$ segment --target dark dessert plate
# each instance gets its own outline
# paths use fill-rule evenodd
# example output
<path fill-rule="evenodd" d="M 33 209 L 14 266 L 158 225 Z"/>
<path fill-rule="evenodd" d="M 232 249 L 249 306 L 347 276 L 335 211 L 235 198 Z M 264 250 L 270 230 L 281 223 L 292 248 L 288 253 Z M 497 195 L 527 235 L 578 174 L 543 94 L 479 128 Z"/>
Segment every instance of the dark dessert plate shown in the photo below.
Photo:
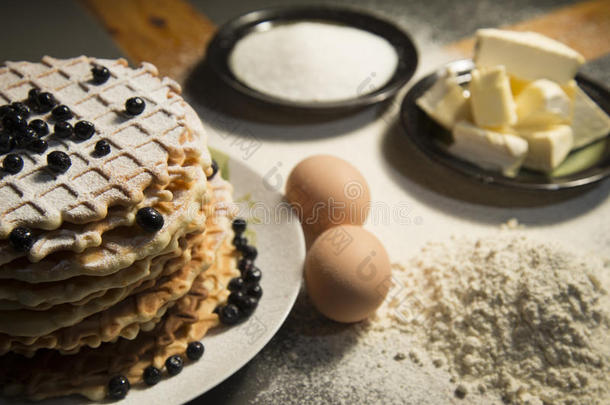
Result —
<path fill-rule="evenodd" d="M 218 31 L 210 43 L 206 55 L 206 61 L 217 75 L 228 85 L 251 99 L 276 107 L 311 112 L 336 112 L 371 105 L 385 100 L 393 96 L 413 75 L 417 67 L 418 57 L 415 46 L 409 35 L 391 23 L 367 13 L 348 8 L 325 6 L 297 6 L 295 7 L 276 7 L 257 10 L 238 17 L 224 24 Z M 258 91 L 241 82 L 233 73 L 228 63 L 231 52 L 238 41 L 253 31 L 270 29 L 274 26 L 303 21 L 313 21 L 340 24 L 364 30 L 386 39 L 396 50 L 398 57 L 398 65 L 393 75 L 387 83 L 375 91 L 344 100 L 328 102 L 298 102 L 280 98 Z"/>
<path fill-rule="evenodd" d="M 521 169 L 515 177 L 508 177 L 499 172 L 483 169 L 449 153 L 446 146 L 451 139 L 451 133 L 439 125 L 416 105 L 416 100 L 426 92 L 449 66 L 456 71 L 460 84 L 465 85 L 471 80 L 470 72 L 474 67 L 472 60 L 460 60 L 447 64 L 435 72 L 421 79 L 409 90 L 401 105 L 401 120 L 407 136 L 422 152 L 432 160 L 468 177 L 484 183 L 522 189 L 551 191 L 581 187 L 600 181 L 610 175 L 610 139 L 606 137 L 592 144 L 571 152 L 563 163 L 550 174 Z M 579 74 L 575 77 L 577 83 L 605 112 L 610 113 L 610 91 L 600 84 Z"/>

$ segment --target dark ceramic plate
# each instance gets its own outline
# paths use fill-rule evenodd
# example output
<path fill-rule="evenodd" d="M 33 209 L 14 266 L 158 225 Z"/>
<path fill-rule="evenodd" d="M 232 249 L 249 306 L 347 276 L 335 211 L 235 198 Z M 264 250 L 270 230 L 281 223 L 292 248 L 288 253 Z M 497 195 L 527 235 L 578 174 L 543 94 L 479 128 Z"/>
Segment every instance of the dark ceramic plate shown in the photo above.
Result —
<path fill-rule="evenodd" d="M 401 119 L 408 138 L 431 159 L 469 177 L 485 183 L 534 190 L 557 190 L 580 187 L 599 181 L 610 175 L 610 141 L 608 137 L 593 144 L 571 152 L 563 163 L 550 175 L 523 169 L 513 178 L 507 177 L 498 172 L 483 169 L 450 154 L 446 148 L 451 138 L 451 134 L 428 117 L 426 113 L 415 104 L 416 100 L 427 91 L 449 66 L 456 70 L 461 85 L 470 82 L 470 72 L 474 66 L 472 60 L 460 60 L 452 62 L 435 72 L 421 79 L 410 89 L 402 103 L 401 110 Z M 605 112 L 610 113 L 610 91 L 603 86 L 579 74 L 575 81 Z"/>
<path fill-rule="evenodd" d="M 231 87 L 251 98 L 273 106 L 312 112 L 333 112 L 366 106 L 386 100 L 395 94 L 414 74 L 418 61 L 417 51 L 413 42 L 406 33 L 391 23 L 370 14 L 347 8 L 324 6 L 299 6 L 295 7 L 279 7 L 257 10 L 233 19 L 222 26 L 212 40 L 207 51 L 206 60 L 214 71 Z M 275 25 L 308 20 L 336 23 L 362 29 L 384 38 L 394 47 L 398 55 L 398 65 L 391 79 L 382 87 L 373 92 L 349 99 L 335 102 L 315 103 L 296 102 L 275 97 L 255 90 L 238 80 L 232 72 L 227 61 L 236 42 L 254 30 L 267 29 Z"/>

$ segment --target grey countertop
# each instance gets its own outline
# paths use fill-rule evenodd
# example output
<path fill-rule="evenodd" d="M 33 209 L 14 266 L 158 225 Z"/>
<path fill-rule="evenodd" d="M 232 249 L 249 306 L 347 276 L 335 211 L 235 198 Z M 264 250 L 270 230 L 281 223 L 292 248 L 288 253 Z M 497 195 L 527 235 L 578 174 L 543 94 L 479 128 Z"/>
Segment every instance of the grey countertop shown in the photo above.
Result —
<path fill-rule="evenodd" d="M 323 403 L 384 403 L 384 393 L 369 382 L 355 380 L 351 389 L 355 394 L 334 396 L 333 379 L 345 384 L 345 379 L 335 379 L 332 364 L 343 361 L 343 354 L 349 352 L 354 356 L 355 335 L 344 326 L 327 321 L 315 313 L 305 294 L 301 294 L 292 313 L 276 335 L 257 356 L 238 372 L 214 389 L 194 400 L 191 404 L 240 404 L 255 401 L 262 403 L 310 403 L 316 401 Z M 45 54 L 64 57 L 86 54 L 101 57 L 119 57 L 121 53 L 111 38 L 91 15 L 79 4 L 71 0 L 30 0 L 26 1 L 4 1 L 0 6 L 0 32 L 4 40 L 0 42 L 0 53 L 4 60 L 36 60 Z M 553 8 L 572 3 L 572 0 L 464 0 L 457 2 L 442 0 L 365 0 L 361 1 L 326 1 L 322 2 L 362 7 L 393 21 L 413 35 L 420 53 L 426 53 L 425 44 L 432 42 L 439 44 L 449 43 L 470 35 L 479 27 L 506 25 L 543 14 Z M 259 8 L 277 5 L 298 4 L 311 4 L 307 1 L 235 0 L 193 0 L 192 3 L 218 25 L 240 14 Z M 586 64 L 583 71 L 607 86 L 610 82 L 610 54 Z M 285 386 L 274 395 L 260 395 L 274 383 L 278 373 L 288 373 L 291 377 L 282 379 Z M 318 375 L 328 373 L 327 379 L 309 378 L 314 373 Z M 405 394 L 403 403 L 411 403 L 409 396 Z M 401 389 L 410 390 L 408 381 Z M 318 330 L 313 336 L 310 330 Z"/>

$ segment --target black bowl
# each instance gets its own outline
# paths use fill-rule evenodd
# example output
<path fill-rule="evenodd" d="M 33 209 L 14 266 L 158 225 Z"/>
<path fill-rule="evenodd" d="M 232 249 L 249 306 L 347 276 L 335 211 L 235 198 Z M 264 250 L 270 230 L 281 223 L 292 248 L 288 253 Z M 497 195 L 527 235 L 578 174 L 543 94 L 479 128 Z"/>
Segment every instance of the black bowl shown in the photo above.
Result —
<path fill-rule="evenodd" d="M 363 107 L 386 100 L 396 94 L 401 87 L 412 77 L 417 67 L 418 57 L 414 43 L 406 33 L 391 23 L 367 13 L 348 8 L 325 6 L 299 6 L 295 7 L 277 7 L 258 10 L 246 14 L 229 21 L 220 28 L 210 43 L 206 55 L 206 61 L 217 75 L 231 87 L 252 99 L 277 107 L 310 112 L 335 112 Z M 386 39 L 395 49 L 398 56 L 398 65 L 393 75 L 385 85 L 375 91 L 345 100 L 329 102 L 297 102 L 283 99 L 266 94 L 251 88 L 237 79 L 228 65 L 228 59 L 235 44 L 243 37 L 255 30 L 275 25 L 301 21 L 313 21 L 311 20 L 346 25 L 367 31 Z"/>
<path fill-rule="evenodd" d="M 458 81 L 463 85 L 470 81 L 470 73 L 474 66 L 472 60 L 459 60 L 448 64 L 437 71 L 421 79 L 409 90 L 401 105 L 401 120 L 408 138 L 426 155 L 435 162 L 439 163 L 468 177 L 485 183 L 524 189 L 550 191 L 580 187 L 600 181 L 610 175 L 610 142 L 608 138 L 597 142 L 593 147 L 604 148 L 597 160 L 587 167 L 575 172 L 561 176 L 553 177 L 543 173 L 528 170 L 522 168 L 515 177 L 508 177 L 499 172 L 483 169 L 471 163 L 456 157 L 447 151 L 447 146 L 451 139 L 451 134 L 435 122 L 422 110 L 416 104 L 416 100 L 426 92 L 444 72 L 446 68 L 450 67 L 457 72 Z M 575 79 L 578 85 L 606 112 L 610 114 L 610 91 L 603 86 L 590 79 L 578 74 Z M 592 146 L 588 146 L 576 151 L 571 152 L 567 159 L 571 156 Z"/>

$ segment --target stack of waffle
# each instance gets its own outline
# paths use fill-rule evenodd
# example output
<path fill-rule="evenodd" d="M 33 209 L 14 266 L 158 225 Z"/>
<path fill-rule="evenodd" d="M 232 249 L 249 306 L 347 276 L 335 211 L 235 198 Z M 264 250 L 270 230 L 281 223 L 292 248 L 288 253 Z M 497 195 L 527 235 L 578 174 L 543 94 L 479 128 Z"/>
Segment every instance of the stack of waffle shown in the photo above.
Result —
<path fill-rule="evenodd" d="M 168 78 L 160 79 L 155 68 L 148 63 L 134 70 L 123 60 L 103 60 L 85 57 L 63 60 L 46 57 L 40 63 L 8 62 L 0 71 L 0 96 L 4 99 L 3 140 L 7 142 L 0 182 L 0 386 L 5 395 L 18 395 L 36 399 L 76 393 L 98 400 L 108 395 L 108 380 L 119 374 L 134 384 L 142 379 L 144 369 L 151 364 L 162 370 L 167 357 L 185 352 L 188 343 L 199 339 L 219 321 L 213 308 L 229 294 L 225 287 L 230 279 L 237 275 L 231 228 L 231 186 L 217 174 L 207 150 L 204 130 L 198 117 L 180 96 L 180 87 Z M 27 128 L 14 128 L 24 124 L 16 115 L 32 124 L 36 118 L 45 121 L 51 130 L 49 136 L 40 131 L 35 138 L 45 140 L 44 146 L 32 147 Z M 69 161 L 59 169 L 49 154 L 62 151 Z M 9 154 L 20 156 L 23 166 L 7 163 Z M 83 121 L 95 131 L 91 134 L 76 125 Z M 52 106 L 47 106 L 49 98 L 37 100 L 46 92 L 52 94 Z M 68 122 L 73 130 L 71 137 L 62 132 Z M 141 111 L 129 107 L 135 97 Z"/>

